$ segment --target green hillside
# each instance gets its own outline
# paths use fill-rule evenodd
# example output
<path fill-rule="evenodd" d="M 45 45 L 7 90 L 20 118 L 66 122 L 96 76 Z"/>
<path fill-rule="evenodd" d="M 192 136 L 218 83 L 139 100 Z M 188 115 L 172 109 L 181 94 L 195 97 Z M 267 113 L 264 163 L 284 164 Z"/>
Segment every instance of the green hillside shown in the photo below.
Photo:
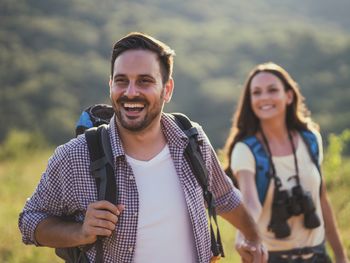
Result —
<path fill-rule="evenodd" d="M 350 7 L 350 1 L 329 2 L 325 0 L 296 2 L 292 0 L 241 1 L 223 0 L 215 3 L 209 0 L 189 1 L 154 0 L 146 1 L 121 1 L 105 0 L 97 2 L 92 0 L 17 0 L 1 0 L 0 5 L 0 142 L 4 140 L 11 130 L 18 129 L 42 135 L 50 143 L 56 145 L 72 137 L 76 119 L 83 108 L 93 103 L 108 102 L 109 55 L 111 47 L 116 40 L 130 31 L 142 31 L 153 35 L 164 41 L 176 50 L 175 69 L 175 95 L 167 110 L 184 112 L 203 125 L 216 148 L 222 147 L 230 125 L 230 119 L 246 75 L 254 64 L 273 60 L 285 67 L 297 80 L 317 121 L 321 124 L 324 133 L 339 132 L 349 127 L 350 75 L 350 24 L 347 11 Z"/>

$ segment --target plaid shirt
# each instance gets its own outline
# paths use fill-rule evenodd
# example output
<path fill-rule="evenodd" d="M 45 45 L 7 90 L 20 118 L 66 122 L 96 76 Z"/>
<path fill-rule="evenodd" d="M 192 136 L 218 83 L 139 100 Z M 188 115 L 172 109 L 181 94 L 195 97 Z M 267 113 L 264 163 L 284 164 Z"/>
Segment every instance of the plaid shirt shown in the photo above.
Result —
<path fill-rule="evenodd" d="M 97 201 L 97 191 L 95 183 L 89 171 L 90 160 L 85 136 L 81 135 L 67 143 L 58 147 L 49 161 L 47 169 L 43 175 L 32 197 L 28 199 L 19 219 L 19 225 L 24 243 L 38 245 L 34 237 L 34 231 L 39 222 L 49 216 L 74 216 L 76 221 L 83 221 L 85 212 L 90 203 Z M 116 229 L 110 237 L 103 239 L 104 245 L 104 256 L 105 262 L 132 262 L 135 249 L 138 220 L 139 199 L 135 179 L 131 167 L 127 162 L 114 119 L 113 117 L 108 128 L 115 162 L 115 170 L 119 204 L 124 204 L 126 208 L 119 218 Z M 172 119 L 164 113 L 161 119 L 162 130 L 166 138 L 171 155 L 183 189 L 193 231 L 198 261 L 202 263 L 209 262 L 211 255 L 210 242 L 210 235 L 208 229 L 208 223 L 202 190 L 191 170 L 190 166 L 184 156 L 184 150 L 188 142 L 188 138 Z M 231 210 L 241 203 L 241 196 L 239 191 L 233 187 L 229 178 L 225 175 L 220 166 L 216 155 L 202 129 L 198 126 L 202 154 L 208 169 L 210 188 L 215 197 L 217 210 L 218 213 Z M 90 262 L 94 262 L 96 252 L 95 247 L 91 246 L 87 253 Z"/>

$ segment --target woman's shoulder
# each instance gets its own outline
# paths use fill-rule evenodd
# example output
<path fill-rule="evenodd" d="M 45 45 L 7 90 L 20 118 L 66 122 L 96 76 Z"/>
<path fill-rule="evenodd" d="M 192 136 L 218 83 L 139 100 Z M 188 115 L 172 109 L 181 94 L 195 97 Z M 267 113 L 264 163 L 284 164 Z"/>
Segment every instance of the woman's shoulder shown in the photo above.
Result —
<path fill-rule="evenodd" d="M 244 156 L 248 155 L 252 155 L 252 152 L 250 148 L 247 143 L 243 141 L 238 141 L 234 146 L 232 151 L 232 155 Z"/>
<path fill-rule="evenodd" d="M 322 136 L 319 130 L 313 128 L 309 128 L 309 129 L 299 131 L 299 132 L 304 138 L 307 137 L 311 137 L 311 139 L 314 138 L 316 139 L 318 145 L 321 146 L 322 144 Z"/>
<path fill-rule="evenodd" d="M 311 152 L 313 156 L 317 158 L 319 164 L 321 164 L 323 160 L 323 146 L 322 137 L 318 129 L 309 129 L 307 130 L 300 131 L 300 134 L 303 139 L 304 143 L 307 148 L 309 148 L 309 152 Z"/>
<path fill-rule="evenodd" d="M 234 173 L 236 173 L 241 170 L 246 170 L 250 171 L 255 172 L 255 159 L 253 154 L 251 150 L 248 145 L 241 141 L 235 144 L 231 155 L 231 168 Z"/>

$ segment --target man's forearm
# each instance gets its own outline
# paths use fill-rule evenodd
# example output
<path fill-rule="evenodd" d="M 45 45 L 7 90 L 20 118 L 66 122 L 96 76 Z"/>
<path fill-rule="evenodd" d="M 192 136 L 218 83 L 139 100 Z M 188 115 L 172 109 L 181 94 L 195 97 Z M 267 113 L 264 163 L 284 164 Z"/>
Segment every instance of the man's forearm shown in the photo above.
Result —
<path fill-rule="evenodd" d="M 55 217 L 48 217 L 40 222 L 37 227 L 35 231 L 35 238 L 38 243 L 43 246 L 54 247 L 52 248 L 74 247 L 80 245 L 84 245 L 86 244 L 81 234 L 81 229 L 82 225 L 80 223 L 63 221 L 62 219 Z"/>
<path fill-rule="evenodd" d="M 232 210 L 228 212 L 219 214 L 224 218 L 224 219 L 228 221 L 234 226 L 243 234 L 246 239 L 252 242 L 260 242 L 260 238 L 258 229 L 256 224 L 254 220 L 250 214 L 247 211 L 243 204 L 240 204 L 239 206 Z"/>

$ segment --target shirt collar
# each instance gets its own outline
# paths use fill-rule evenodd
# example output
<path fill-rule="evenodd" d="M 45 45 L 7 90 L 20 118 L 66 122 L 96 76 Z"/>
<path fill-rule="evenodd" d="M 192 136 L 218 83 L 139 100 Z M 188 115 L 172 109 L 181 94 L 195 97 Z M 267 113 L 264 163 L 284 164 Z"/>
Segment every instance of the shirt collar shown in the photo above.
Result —
<path fill-rule="evenodd" d="M 114 114 L 110 121 L 109 126 L 109 133 L 111 144 L 112 151 L 115 158 L 117 158 L 121 156 L 124 156 L 125 154 L 120 138 L 118 129 L 116 123 L 115 116 Z"/>
<path fill-rule="evenodd" d="M 162 113 L 161 120 L 161 128 L 170 148 L 174 147 L 183 149 L 187 146 L 188 142 L 188 138 L 172 117 L 165 113 Z M 125 152 L 123 148 L 122 143 L 120 139 L 119 132 L 116 123 L 115 116 L 113 116 L 110 121 L 109 126 L 109 132 L 112 149 L 113 154 L 116 159 L 121 156 L 125 156 Z M 198 135 L 197 139 L 199 143 L 202 143 L 204 139 L 203 133 L 199 132 L 201 128 L 198 124 L 194 124 L 198 130 Z"/>
<path fill-rule="evenodd" d="M 161 119 L 162 130 L 166 138 L 169 145 L 172 145 L 179 148 L 185 148 L 187 145 L 189 140 L 187 136 L 184 132 L 177 124 L 174 118 L 171 114 L 163 113 Z M 193 126 L 198 130 L 197 140 L 200 145 L 202 145 L 205 138 L 201 127 L 198 123 L 192 122 Z"/>

